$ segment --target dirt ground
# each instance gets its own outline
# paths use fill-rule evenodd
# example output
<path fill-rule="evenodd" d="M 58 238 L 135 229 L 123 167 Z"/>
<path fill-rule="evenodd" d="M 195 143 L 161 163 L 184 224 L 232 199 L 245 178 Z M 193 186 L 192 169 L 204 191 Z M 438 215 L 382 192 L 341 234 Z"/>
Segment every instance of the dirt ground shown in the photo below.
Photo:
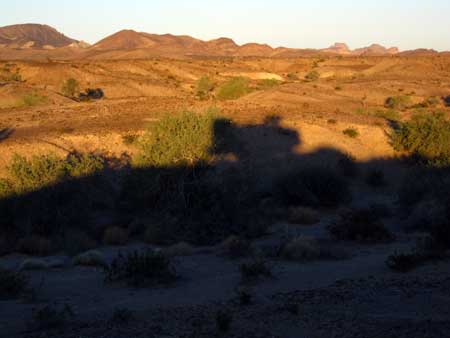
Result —
<path fill-rule="evenodd" d="M 139 134 L 148 124 L 166 114 L 182 110 L 203 110 L 213 106 L 239 126 L 235 131 L 242 147 L 234 156 L 240 161 L 267 171 L 281 171 L 298 159 L 310 163 L 330 160 L 330 152 L 349 153 L 360 163 L 373 163 L 398 157 L 389 142 L 390 121 L 366 112 L 383 110 L 386 97 L 409 94 L 413 103 L 420 103 L 430 97 L 450 96 L 450 57 L 431 57 L 348 57 L 277 59 L 247 58 L 225 59 L 179 60 L 162 59 L 121 61 L 3 62 L 0 66 L 20 71 L 23 82 L 0 82 L 0 174 L 4 174 L 13 153 L 29 155 L 53 152 L 62 156 L 72 151 L 94 151 L 113 156 L 134 152 L 133 146 L 124 142 L 124 136 Z M 385 264 L 386 257 L 395 252 L 412 248 L 421 234 L 406 234 L 400 229 L 406 215 L 396 215 L 382 220 L 396 235 L 395 241 L 383 244 L 369 245 L 332 242 L 325 228 L 337 217 L 335 212 L 323 211 L 319 224 L 306 227 L 283 223 L 273 224 L 269 235 L 253 243 L 256 248 L 276 247 L 285 236 L 310 235 L 324 245 L 345 252 L 342 258 L 302 262 L 273 261 L 273 276 L 246 287 L 253 300 L 248 306 L 240 305 L 237 297 L 240 286 L 239 264 L 247 259 L 231 260 L 220 255 L 220 247 L 197 247 L 190 256 L 176 258 L 175 265 L 181 277 L 173 286 L 139 290 L 105 285 L 102 272 L 96 268 L 72 266 L 69 257 L 60 255 L 43 258 L 48 262 L 60 262 L 57 268 L 26 272 L 38 294 L 31 300 L 0 301 L 0 337 L 93 337 L 165 337 L 267 337 L 288 338 L 371 337 L 446 338 L 450 331 L 450 272 L 448 260 L 427 264 L 408 274 L 393 273 Z M 196 80 L 207 74 L 218 85 L 235 76 L 249 77 L 253 91 L 237 100 L 221 101 L 213 98 L 203 101 L 195 97 Z M 361 179 L 354 183 L 353 207 L 379 202 L 396 209 L 396 187 L 406 168 L 387 167 L 389 184 L 385 189 L 369 190 Z M 76 315 L 63 329 L 42 331 L 32 328 L 32 309 L 46 304 L 70 305 Z M 69 78 L 76 78 L 83 88 L 103 88 L 106 98 L 93 102 L 76 102 L 60 94 L 62 83 Z M 291 134 L 272 134 L 258 127 L 267 116 L 279 116 L 280 130 L 289 130 Z M 233 320 L 227 333 L 217 332 L 215 314 L 224 310 L 232 314 Z M 115 309 L 126 309 L 133 312 L 133 320 L 125 325 L 114 325 L 109 321 Z M 99 249 L 109 261 L 119 252 L 145 247 L 141 242 L 123 247 L 105 247 Z M 17 101 L 30 92 L 47 98 L 36 106 L 19 106 Z M 16 254 L 0 258 L 0 266 L 16 268 L 28 257 Z M 304 76 L 312 70 L 318 71 L 322 77 L 316 81 L 305 81 Z M 342 131 L 350 127 L 359 130 L 358 138 L 349 138 Z M 413 108 L 399 111 L 400 118 L 407 119 L 419 109 Z M 263 79 L 279 79 L 279 83 L 266 89 L 262 83 Z M 432 109 L 450 113 L 450 108 L 440 103 Z"/>

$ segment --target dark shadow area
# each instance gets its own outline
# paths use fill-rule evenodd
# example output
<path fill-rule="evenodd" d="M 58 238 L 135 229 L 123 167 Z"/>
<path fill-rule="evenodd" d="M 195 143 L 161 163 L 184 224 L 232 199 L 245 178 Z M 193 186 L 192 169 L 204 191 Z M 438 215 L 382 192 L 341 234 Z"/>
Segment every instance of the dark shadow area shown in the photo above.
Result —
<path fill-rule="evenodd" d="M 215 244 L 232 235 L 251 239 L 262 236 L 266 233 L 268 226 L 277 220 L 285 218 L 286 209 L 293 206 L 302 206 L 331 209 L 348 204 L 352 199 L 352 182 L 359 171 L 363 175 L 371 172 L 370 185 L 382 184 L 384 173 L 373 172 L 374 168 L 381 168 L 402 166 L 402 160 L 381 160 L 355 164 L 346 154 L 331 148 L 322 149 L 310 154 L 300 155 L 294 151 L 303 141 L 297 131 L 282 127 L 278 117 L 267 119 L 262 125 L 246 125 L 238 126 L 224 120 L 217 121 L 214 128 L 215 149 L 214 154 L 220 159 L 212 164 L 198 163 L 188 166 L 135 168 L 126 163 L 111 165 L 92 176 L 68 179 L 26 194 L 4 197 L 0 202 L 0 239 L 4 244 L 3 253 L 14 251 L 21 239 L 36 236 L 50 240 L 54 250 L 64 250 L 73 233 L 82 233 L 100 244 L 107 227 L 117 226 L 126 230 L 130 237 L 161 245 L 184 241 L 197 245 Z M 406 210 L 413 208 L 426 196 L 434 201 L 439 200 L 445 209 L 448 198 L 443 197 L 444 187 L 450 187 L 448 169 L 421 168 L 419 176 L 430 178 L 428 183 L 422 178 L 406 186 L 412 189 L 419 185 L 415 191 L 399 193 Z M 445 182 L 436 186 L 435 180 Z"/>
<path fill-rule="evenodd" d="M 0 129 L 0 142 L 5 140 L 11 136 L 14 132 L 14 129 L 10 128 L 2 128 L 4 129 Z"/>

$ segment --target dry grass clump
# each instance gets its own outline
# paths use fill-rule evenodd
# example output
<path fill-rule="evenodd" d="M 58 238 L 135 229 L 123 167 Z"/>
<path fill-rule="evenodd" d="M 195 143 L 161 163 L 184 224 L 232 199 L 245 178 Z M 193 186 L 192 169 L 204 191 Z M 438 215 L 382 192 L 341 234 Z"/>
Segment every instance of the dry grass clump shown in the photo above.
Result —
<path fill-rule="evenodd" d="M 250 91 L 249 82 L 247 78 L 241 77 L 235 77 L 226 82 L 219 87 L 217 94 L 217 98 L 221 100 L 234 100 L 239 98 L 249 93 Z"/>

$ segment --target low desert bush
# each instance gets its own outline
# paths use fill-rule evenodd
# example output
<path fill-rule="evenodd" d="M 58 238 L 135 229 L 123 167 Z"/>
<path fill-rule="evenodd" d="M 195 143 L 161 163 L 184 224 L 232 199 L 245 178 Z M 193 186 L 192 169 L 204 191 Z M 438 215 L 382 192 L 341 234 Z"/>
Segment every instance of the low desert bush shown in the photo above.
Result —
<path fill-rule="evenodd" d="M 139 137 L 138 135 L 134 134 L 127 134 L 122 136 L 122 140 L 124 144 L 130 146 L 135 144 Z"/>
<path fill-rule="evenodd" d="M 236 236 L 231 236 L 220 244 L 220 249 L 221 253 L 227 257 L 234 259 L 240 258 L 248 256 L 251 252 L 251 247 L 250 242 L 244 239 L 240 238 Z"/>
<path fill-rule="evenodd" d="M 297 261 L 305 261 L 309 260 L 318 259 L 321 255 L 320 248 L 315 238 L 311 237 L 304 236 L 300 236 L 293 239 L 286 244 L 283 248 L 281 252 L 282 257 L 286 259 Z"/>
<path fill-rule="evenodd" d="M 443 113 L 431 113 L 427 114 L 417 114 L 408 122 L 401 123 L 399 127 L 393 130 L 390 136 L 394 149 L 407 152 L 419 160 L 427 163 L 433 166 L 441 167 L 450 165 L 450 121 Z"/>
<path fill-rule="evenodd" d="M 20 264 L 19 271 L 39 270 L 45 270 L 49 267 L 45 260 L 39 259 L 26 259 Z"/>
<path fill-rule="evenodd" d="M 378 216 L 373 213 L 370 209 L 360 209 L 343 212 L 339 219 L 328 227 L 330 234 L 335 238 L 339 240 L 345 240 L 362 242 L 367 243 L 385 242 L 393 239 L 393 236 L 389 230 L 383 225 Z"/>
<path fill-rule="evenodd" d="M 268 277 L 272 276 L 272 272 L 267 262 L 261 258 L 256 258 L 251 261 L 247 263 L 240 265 L 241 279 L 241 283 L 253 282 L 257 280 L 262 277 Z"/>
<path fill-rule="evenodd" d="M 193 112 L 184 112 L 173 115 L 167 115 L 157 122 L 151 125 L 148 129 L 137 141 L 138 153 L 133 159 L 133 164 L 139 167 L 152 166 L 180 166 L 182 165 L 191 166 L 199 162 L 207 162 L 211 160 L 213 151 L 215 146 L 215 125 L 217 118 L 214 112 L 210 111 L 205 114 L 200 114 Z"/>
<path fill-rule="evenodd" d="M 128 231 L 120 227 L 115 226 L 106 229 L 103 238 L 103 243 L 107 245 L 124 245 L 127 243 L 128 239 Z"/>
<path fill-rule="evenodd" d="M 18 272 L 0 267 L 0 300 L 4 300 L 13 299 L 19 297 L 26 289 L 28 285 L 28 280 L 25 275 L 20 272 Z"/>
<path fill-rule="evenodd" d="M 404 96 L 398 96 L 388 97 L 385 101 L 385 107 L 390 109 L 403 110 L 407 108 L 411 105 L 411 98 L 408 96 L 402 95 Z"/>
<path fill-rule="evenodd" d="M 113 326 L 125 326 L 129 324 L 135 319 L 135 315 L 134 312 L 126 308 L 116 308 L 113 313 L 110 319 L 109 318 L 109 323 Z"/>
<path fill-rule="evenodd" d="M 423 262 L 423 258 L 418 253 L 412 252 L 414 253 L 396 253 L 389 256 L 386 261 L 387 266 L 392 270 L 404 273 L 413 270 L 417 267 Z"/>
<path fill-rule="evenodd" d="M 226 82 L 219 87 L 217 94 L 217 98 L 223 100 L 234 100 L 239 98 L 249 93 L 250 89 L 248 79 L 241 77 L 235 77 Z"/>
<path fill-rule="evenodd" d="M 48 101 L 48 97 L 33 92 L 25 95 L 21 98 L 19 103 L 17 104 L 20 106 L 24 106 L 28 107 L 40 105 L 45 103 Z"/>
<path fill-rule="evenodd" d="M 295 73 L 291 73 L 293 72 L 287 74 L 287 76 L 288 80 L 292 81 L 296 81 L 300 79 L 299 78 L 297 74 Z"/>
<path fill-rule="evenodd" d="M 348 128 L 344 130 L 343 129 L 343 134 L 351 138 L 357 138 L 359 135 L 359 131 L 355 128 Z"/>
<path fill-rule="evenodd" d="M 81 266 L 96 267 L 107 267 L 108 265 L 106 259 L 102 253 L 98 251 L 92 250 L 91 250 L 84 253 L 78 255 L 73 258 L 72 263 L 75 265 Z"/>
<path fill-rule="evenodd" d="M 414 108 L 434 108 L 440 104 L 440 99 L 437 97 L 433 96 L 425 99 L 424 100 L 424 101 L 414 106 Z"/>
<path fill-rule="evenodd" d="M 208 76 L 203 76 L 197 81 L 196 88 L 196 93 L 197 97 L 203 100 L 209 99 L 213 91 L 215 86 L 214 84 Z"/>
<path fill-rule="evenodd" d="M 75 97 L 78 94 L 79 90 L 79 84 L 77 80 L 73 78 L 70 78 L 65 81 L 64 82 L 61 88 L 61 91 L 64 96 L 71 98 Z"/>
<path fill-rule="evenodd" d="M 348 182 L 333 169 L 324 167 L 311 167 L 294 171 L 282 178 L 277 185 L 277 192 L 281 200 L 286 204 L 292 206 L 307 206 L 316 207 L 320 206 L 327 207 L 335 207 L 351 200 L 351 193 Z"/>
<path fill-rule="evenodd" d="M 278 86 L 282 82 L 276 79 L 264 79 L 259 82 L 259 87 L 262 89 L 269 89 Z"/>
<path fill-rule="evenodd" d="M 316 71 L 312 71 L 308 72 L 305 76 L 305 79 L 308 81 L 315 81 L 319 79 L 320 77 L 320 73 Z"/>
<path fill-rule="evenodd" d="M 177 278 L 175 270 L 170 259 L 161 253 L 150 250 L 140 252 L 136 251 L 124 255 L 120 253 L 105 270 L 105 281 L 109 283 L 124 282 L 128 285 L 134 287 L 143 287 L 158 284 L 164 284 L 172 282 Z"/>

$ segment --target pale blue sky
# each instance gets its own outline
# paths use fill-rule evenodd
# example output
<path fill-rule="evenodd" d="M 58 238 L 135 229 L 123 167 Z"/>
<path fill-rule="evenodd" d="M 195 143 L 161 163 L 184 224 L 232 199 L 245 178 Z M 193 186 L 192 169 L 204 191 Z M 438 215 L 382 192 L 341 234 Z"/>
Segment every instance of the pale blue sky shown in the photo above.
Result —
<path fill-rule="evenodd" d="M 0 0 L 0 26 L 18 23 L 44 23 L 52 26 L 71 37 L 93 43 L 121 29 L 131 29 L 159 34 L 163 33 L 184 34 L 203 39 L 210 39 L 224 36 L 233 38 L 237 43 L 255 42 L 268 43 L 274 47 L 281 46 L 304 48 L 325 48 L 335 42 L 346 42 L 353 48 L 362 47 L 374 42 L 389 46 L 399 46 L 402 50 L 422 47 L 440 50 L 450 50 L 450 0 L 278 0 L 274 1 L 258 0 L 166 0 L 162 1 L 148 0 L 80 0 L 76 1 L 46 0 Z"/>

